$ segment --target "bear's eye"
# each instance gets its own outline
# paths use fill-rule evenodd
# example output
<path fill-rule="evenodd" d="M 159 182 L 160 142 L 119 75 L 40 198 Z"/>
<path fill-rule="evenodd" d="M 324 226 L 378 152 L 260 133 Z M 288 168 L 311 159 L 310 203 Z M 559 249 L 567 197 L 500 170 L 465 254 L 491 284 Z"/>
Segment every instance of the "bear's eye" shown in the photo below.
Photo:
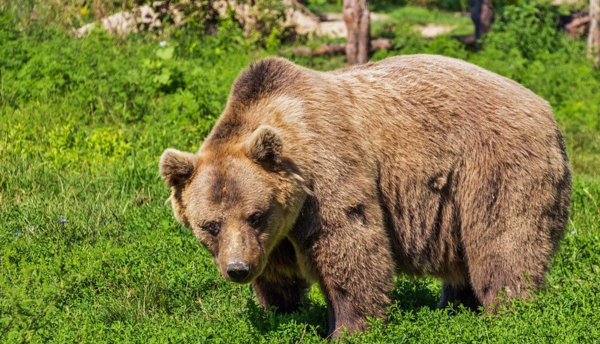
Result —
<path fill-rule="evenodd" d="M 248 221 L 248 222 L 252 227 L 256 228 L 260 226 L 263 221 L 265 217 L 265 213 L 258 211 L 249 216 Z"/>
<path fill-rule="evenodd" d="M 201 230 L 205 231 L 212 235 L 216 235 L 219 233 L 220 227 L 221 226 L 219 222 L 214 221 L 210 221 L 208 222 L 204 222 L 204 223 L 200 225 Z"/>

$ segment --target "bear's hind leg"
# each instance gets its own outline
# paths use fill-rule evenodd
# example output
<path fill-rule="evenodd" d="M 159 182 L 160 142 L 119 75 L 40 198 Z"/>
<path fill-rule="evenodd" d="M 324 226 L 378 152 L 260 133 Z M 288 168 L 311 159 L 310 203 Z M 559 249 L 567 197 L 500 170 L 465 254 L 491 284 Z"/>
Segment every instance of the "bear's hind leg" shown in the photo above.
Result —
<path fill-rule="evenodd" d="M 476 165 L 471 166 L 471 173 L 465 173 L 458 194 L 458 199 L 462 205 L 460 214 L 461 224 L 461 235 L 471 286 L 487 312 L 495 313 L 497 306 L 508 305 L 511 299 L 527 299 L 532 291 L 542 286 L 545 281 L 545 274 L 553 253 L 557 247 L 568 213 L 568 196 L 561 196 L 569 189 L 561 181 L 569 176 L 558 177 L 552 167 L 534 159 L 533 155 L 528 155 L 530 160 L 495 166 L 487 158 L 499 152 L 491 152 L 488 156 L 480 157 L 479 161 L 487 161 L 487 165 L 478 169 Z"/>
<path fill-rule="evenodd" d="M 507 305 L 512 298 L 527 299 L 530 295 L 532 290 L 536 290 L 545 283 L 545 273 L 556 245 L 550 237 L 549 222 L 543 215 L 543 211 L 537 207 L 535 202 L 528 203 L 507 197 L 500 203 L 506 208 L 490 212 L 489 221 L 481 221 L 479 225 L 473 224 L 471 228 L 463 227 L 463 238 L 471 286 L 488 313 L 494 313 L 496 306 Z"/>
<path fill-rule="evenodd" d="M 544 282 L 543 269 L 533 269 L 524 264 L 521 267 L 509 258 L 493 255 L 478 259 L 480 260 L 471 267 L 471 277 L 474 291 L 481 301 L 487 312 L 495 313 L 497 306 L 506 305 L 514 298 L 527 299 L 530 295 L 530 291 L 539 288 Z"/>
<path fill-rule="evenodd" d="M 438 306 L 440 308 L 445 308 L 452 304 L 456 307 L 461 304 L 468 309 L 473 311 L 477 311 L 478 307 L 482 305 L 472 288 L 469 284 L 456 286 L 450 284 L 445 282 L 442 287 L 442 297 Z"/>

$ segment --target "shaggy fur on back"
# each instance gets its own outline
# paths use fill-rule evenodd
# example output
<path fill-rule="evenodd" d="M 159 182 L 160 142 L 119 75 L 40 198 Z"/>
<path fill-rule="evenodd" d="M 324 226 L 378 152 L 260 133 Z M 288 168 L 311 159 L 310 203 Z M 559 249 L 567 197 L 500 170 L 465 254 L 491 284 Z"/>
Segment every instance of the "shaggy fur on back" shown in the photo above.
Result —
<path fill-rule="evenodd" d="M 336 336 L 344 325 L 350 332 L 364 328 L 367 316 L 384 317 L 395 273 L 436 276 L 444 282 L 440 306 L 461 302 L 472 309 L 482 305 L 488 310 L 510 298 L 525 297 L 544 284 L 544 275 L 564 231 L 569 212 L 571 176 L 564 144 L 548 103 L 515 82 L 465 62 L 440 56 L 416 55 L 391 58 L 378 62 L 325 73 L 302 68 L 282 59 L 272 58 L 257 62 L 241 74 L 233 86 L 227 107 L 197 154 L 189 156 L 168 149 L 161 160 L 161 174 L 173 189 L 172 203 L 179 221 L 192 229 L 213 254 L 219 266 L 243 256 L 258 274 L 250 279 L 262 307 L 277 306 L 280 311 L 295 311 L 310 281 L 318 281 L 329 305 L 330 333 Z M 264 231 L 257 234 L 239 221 L 228 227 L 228 219 L 245 218 L 237 209 L 260 203 L 271 204 Z M 210 236 L 192 224 L 212 215 L 207 208 L 223 214 L 220 234 Z M 274 201 L 258 199 L 268 194 Z"/>

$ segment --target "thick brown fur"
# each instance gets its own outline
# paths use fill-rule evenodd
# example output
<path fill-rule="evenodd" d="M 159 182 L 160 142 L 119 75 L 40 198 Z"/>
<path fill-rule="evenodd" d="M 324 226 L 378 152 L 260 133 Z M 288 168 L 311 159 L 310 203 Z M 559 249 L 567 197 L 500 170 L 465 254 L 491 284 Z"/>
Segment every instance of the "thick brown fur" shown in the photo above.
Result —
<path fill-rule="evenodd" d="M 384 318 L 395 273 L 436 276 L 443 281 L 442 307 L 457 302 L 474 309 L 481 305 L 488 310 L 508 299 L 526 296 L 544 283 L 544 274 L 563 234 L 568 216 L 571 187 L 570 169 L 562 138 L 548 103 L 517 83 L 460 60 L 425 54 L 390 58 L 380 62 L 324 73 L 305 69 L 283 59 L 271 58 L 252 64 L 235 82 L 226 109 L 196 155 L 167 149 L 161 159 L 161 174 L 173 192 L 171 198 L 176 217 L 210 250 L 223 275 L 230 280 L 232 262 L 248 266 L 248 276 L 237 282 L 252 283 L 262 307 L 274 306 L 285 312 L 295 310 L 310 281 L 318 282 L 326 298 L 330 315 L 329 333 L 336 337 L 344 326 L 351 332 L 365 328 L 367 316 Z"/>

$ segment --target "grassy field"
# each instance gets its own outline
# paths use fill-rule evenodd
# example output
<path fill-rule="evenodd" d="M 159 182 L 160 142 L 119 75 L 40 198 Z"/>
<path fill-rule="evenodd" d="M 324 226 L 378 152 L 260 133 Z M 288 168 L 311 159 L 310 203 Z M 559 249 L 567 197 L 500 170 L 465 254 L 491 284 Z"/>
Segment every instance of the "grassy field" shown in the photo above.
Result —
<path fill-rule="evenodd" d="M 157 174 L 158 157 L 167 146 L 192 151 L 198 148 L 225 104 L 230 86 L 238 72 L 251 61 L 274 53 L 246 42 L 235 27 L 223 24 L 217 37 L 197 37 L 185 32 L 176 32 L 169 38 L 139 35 L 116 39 L 97 32 L 87 39 L 72 39 L 66 32 L 45 27 L 22 31 L 11 14 L 0 12 L 0 343 L 178 343 L 323 342 L 327 329 L 327 309 L 319 290 L 314 285 L 301 311 L 291 315 L 265 314 L 259 309 L 250 287 L 225 282 L 213 265 L 209 255 L 184 228 L 177 225 L 165 200 L 170 195 Z M 346 339 L 351 342 L 370 343 L 408 342 L 419 343 L 591 343 L 600 341 L 600 116 L 600 73 L 586 60 L 584 43 L 565 40 L 543 13 L 531 6 L 507 9 L 481 51 L 471 52 L 445 36 L 427 41 L 398 24 L 381 33 L 393 39 L 395 49 L 376 53 L 374 60 L 393 55 L 423 52 L 460 57 L 518 81 L 551 102 L 566 139 L 574 173 L 574 188 L 571 215 L 565 238 L 549 273 L 547 286 L 530 301 L 517 304 L 499 317 L 481 316 L 463 309 L 452 311 L 435 309 L 441 290 L 437 280 L 397 278 L 387 322 L 374 321 L 371 330 Z M 298 63 L 322 70 L 343 66 L 343 58 L 295 58 Z M 434 22 L 439 16 L 433 12 L 426 15 Z"/>

